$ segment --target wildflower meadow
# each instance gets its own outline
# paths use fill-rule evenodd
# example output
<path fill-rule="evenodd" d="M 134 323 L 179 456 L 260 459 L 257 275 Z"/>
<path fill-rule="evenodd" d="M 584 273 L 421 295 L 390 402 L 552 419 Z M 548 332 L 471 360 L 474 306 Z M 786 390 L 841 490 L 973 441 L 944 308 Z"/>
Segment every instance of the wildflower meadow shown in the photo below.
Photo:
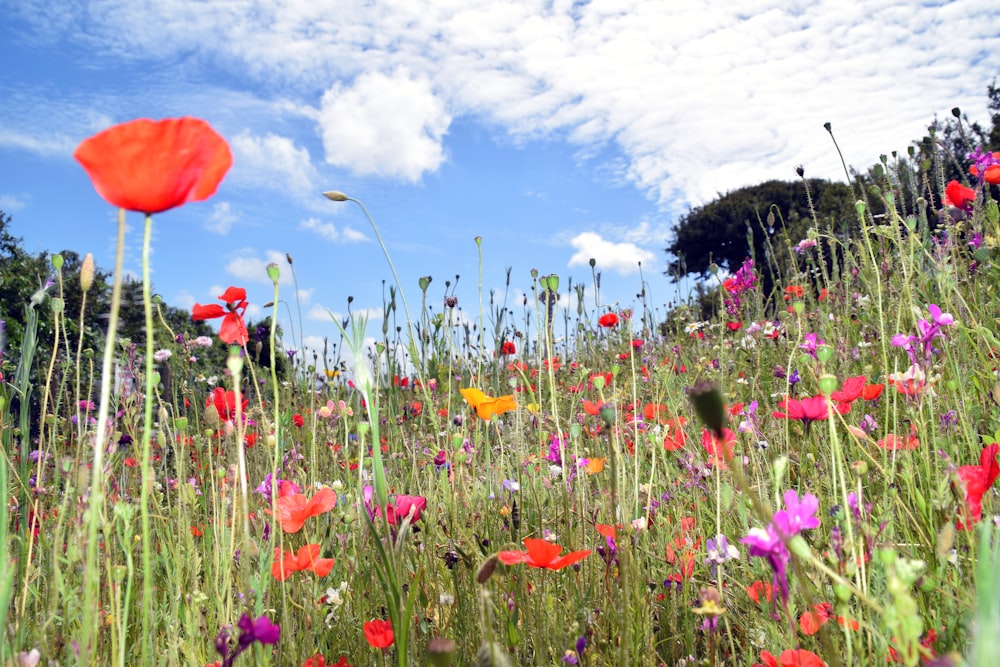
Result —
<path fill-rule="evenodd" d="M 605 304 L 597 288 L 568 309 L 561 297 L 575 287 L 544 269 L 508 278 L 530 296 L 513 305 L 503 293 L 484 295 L 472 322 L 456 320 L 457 297 L 434 276 L 402 285 L 387 251 L 385 269 L 393 275 L 381 331 L 356 314 L 339 321 L 338 360 L 309 355 L 277 326 L 281 273 L 295 270 L 292 260 L 266 268 L 274 287 L 269 326 L 247 327 L 247 292 L 238 284 L 189 313 L 193 322 L 219 322 L 218 334 L 194 340 L 172 329 L 149 290 L 149 254 L 157 213 L 211 197 L 233 163 L 228 142 L 203 120 L 178 118 L 116 125 L 82 142 L 74 154 L 101 197 L 119 211 L 119 260 L 111 275 L 111 307 L 101 350 L 67 334 L 67 323 L 84 316 L 95 275 L 92 261 L 70 276 L 54 256 L 51 283 L 24 305 L 20 345 L 5 350 L 0 397 L 0 483 L 9 511 L 0 525 L 0 664 L 11 665 L 361 666 L 454 665 L 990 665 L 1000 664 L 1000 512 L 996 488 L 1000 442 L 1000 240 L 1000 146 L 974 146 L 948 160 L 893 155 L 864 179 L 848 173 L 856 214 L 846 227 L 814 213 L 805 233 L 726 270 L 710 266 L 701 302 L 654 304 L 643 289 L 632 304 Z M 122 300 L 121 248 L 128 219 L 143 213 L 142 342 L 116 338 Z M 190 370 L 197 357 L 215 350 L 219 359 L 211 385 Z M 781 209 L 761 209 L 747 234 L 784 225 Z M 79 313 L 66 310 L 62 292 L 72 283 L 83 292 Z M 330 191 L 327 198 L 369 211 L 346 193 Z M 469 240 L 481 259 L 490 239 Z"/>

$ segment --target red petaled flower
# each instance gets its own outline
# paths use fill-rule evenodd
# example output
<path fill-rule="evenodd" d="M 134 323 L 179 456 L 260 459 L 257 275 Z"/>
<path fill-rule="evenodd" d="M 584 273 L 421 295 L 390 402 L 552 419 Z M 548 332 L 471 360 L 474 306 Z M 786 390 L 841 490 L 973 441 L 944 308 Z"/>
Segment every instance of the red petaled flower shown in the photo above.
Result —
<path fill-rule="evenodd" d="M 221 387 L 215 387 L 211 394 L 206 400 L 206 407 L 213 405 L 216 409 L 220 420 L 226 422 L 231 421 L 235 418 L 236 410 L 236 396 L 235 392 L 231 390 L 227 391 Z M 248 399 L 243 394 L 241 404 L 241 413 L 245 414 L 248 403 Z"/>
<path fill-rule="evenodd" d="M 375 648 L 382 649 L 386 648 L 392 645 L 394 641 L 394 635 L 391 623 L 389 620 L 376 619 L 369 622 L 364 623 L 363 629 L 365 637 L 371 646 Z"/>
<path fill-rule="evenodd" d="M 501 348 L 501 354 L 506 355 L 512 355 L 516 354 L 516 348 L 515 344 L 511 341 L 504 341 Z"/>
<path fill-rule="evenodd" d="M 675 418 L 666 420 L 665 427 L 664 448 L 668 451 L 675 451 L 684 447 L 686 443 L 686 434 L 684 430 L 684 426 L 688 420 L 683 415 Z"/>
<path fill-rule="evenodd" d="M 572 552 L 560 557 L 562 546 L 535 538 L 525 538 L 523 542 L 527 551 L 502 551 L 498 553 L 498 559 L 505 564 L 510 565 L 525 563 L 532 567 L 558 570 L 573 564 L 589 556 L 592 551 L 586 550 Z"/>
<path fill-rule="evenodd" d="M 609 312 L 601 316 L 598 320 L 598 326 L 606 328 L 613 328 L 617 326 L 619 322 L 618 316 L 614 313 Z"/>
<path fill-rule="evenodd" d="M 219 338 L 224 342 L 231 345 L 244 345 L 248 340 L 249 336 L 243 320 L 243 316 L 248 306 L 245 289 L 230 286 L 218 299 L 227 303 L 225 310 L 220 304 L 201 305 L 197 303 L 192 307 L 192 319 L 196 321 L 202 321 L 221 317 L 224 318 L 219 331 Z"/>
<path fill-rule="evenodd" d="M 759 604 L 762 596 L 768 601 L 771 601 L 773 596 L 773 587 L 771 583 L 766 583 L 760 580 L 756 580 L 746 589 L 749 596 L 754 602 Z"/>
<path fill-rule="evenodd" d="M 965 506 L 961 512 L 958 521 L 958 528 L 967 529 L 979 522 L 982 516 L 982 496 L 989 490 L 1000 474 L 1000 465 L 997 461 L 997 455 L 1000 450 L 1000 445 L 994 443 L 983 449 L 981 453 L 979 465 L 968 465 L 960 466 L 957 472 L 958 476 L 964 484 L 965 498 Z"/>
<path fill-rule="evenodd" d="M 347 662 L 346 657 L 341 656 L 337 663 L 328 663 L 323 655 L 319 653 L 317 653 L 304 661 L 300 667 L 352 667 Z"/>
<path fill-rule="evenodd" d="M 960 209 L 970 210 L 975 199 L 976 195 L 976 191 L 963 185 L 956 180 L 952 180 L 947 185 L 945 191 L 945 204 Z"/>
<path fill-rule="evenodd" d="M 733 448 L 737 441 L 736 435 L 731 429 L 723 428 L 721 434 L 721 438 L 717 436 L 708 430 L 703 430 L 702 437 L 702 446 L 712 462 L 716 464 L 724 467 L 728 461 L 732 459 L 733 455 Z"/>
<path fill-rule="evenodd" d="M 319 544 L 307 544 L 299 549 L 293 556 L 292 552 L 281 552 L 280 548 L 275 547 L 274 558 L 271 568 L 272 575 L 279 581 L 285 581 L 294 572 L 306 570 L 314 572 L 318 577 L 325 577 L 330 573 L 335 563 L 334 558 L 318 558 L 321 548 Z"/>
<path fill-rule="evenodd" d="M 300 413 L 295 413 L 292 418 L 293 424 L 298 428 L 302 428 L 305 423 L 304 417 Z"/>
<path fill-rule="evenodd" d="M 294 533 L 300 530 L 308 518 L 322 514 L 332 509 L 337 503 L 337 494 L 330 488 L 322 488 L 312 498 L 307 500 L 305 495 L 296 493 L 281 497 L 277 500 L 278 510 L 278 521 L 283 531 L 289 533 Z M 269 515 L 272 510 L 265 510 Z"/>
<path fill-rule="evenodd" d="M 129 210 L 152 214 L 168 210 L 192 201 L 202 201 L 212 196 L 232 164 L 232 154 L 226 141 L 204 120 L 186 117 L 157 121 L 139 119 L 114 126 L 83 141 L 73 154 L 86 171 L 99 195 L 112 205 Z"/>
<path fill-rule="evenodd" d="M 804 649 L 785 650 L 777 657 L 767 651 L 761 651 L 761 657 L 763 664 L 755 663 L 753 667 L 825 667 L 823 660 L 816 654 Z"/>
<path fill-rule="evenodd" d="M 774 411 L 773 416 L 777 418 L 800 420 L 806 423 L 813 421 L 827 419 L 830 415 L 830 411 L 827 398 L 821 395 L 799 399 L 788 398 L 779 402 L 778 407 L 786 412 Z"/>

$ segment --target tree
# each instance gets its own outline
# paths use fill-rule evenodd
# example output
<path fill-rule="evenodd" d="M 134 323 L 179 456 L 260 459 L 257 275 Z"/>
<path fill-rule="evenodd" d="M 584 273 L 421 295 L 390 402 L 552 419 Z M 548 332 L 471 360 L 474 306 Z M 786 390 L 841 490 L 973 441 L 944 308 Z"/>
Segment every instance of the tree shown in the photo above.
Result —
<path fill-rule="evenodd" d="M 817 223 L 832 228 L 835 233 L 845 233 L 856 224 L 855 196 L 848 185 L 818 179 L 792 182 L 774 180 L 734 190 L 705 205 L 696 207 L 679 220 L 672 243 L 665 250 L 676 258 L 669 263 L 666 273 L 675 280 L 694 274 L 706 277 L 712 262 L 727 271 L 735 271 L 747 257 L 753 257 L 759 267 L 764 294 L 769 294 L 773 286 L 772 272 L 764 268 L 778 269 L 782 261 L 781 250 L 785 240 L 795 243 L 804 238 L 809 227 Z"/>

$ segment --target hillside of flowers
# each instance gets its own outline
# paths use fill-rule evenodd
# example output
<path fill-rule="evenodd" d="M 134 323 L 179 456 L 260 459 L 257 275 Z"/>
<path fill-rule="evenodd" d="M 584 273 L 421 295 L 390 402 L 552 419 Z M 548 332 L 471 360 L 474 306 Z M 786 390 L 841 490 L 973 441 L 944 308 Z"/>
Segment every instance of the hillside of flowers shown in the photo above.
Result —
<path fill-rule="evenodd" d="M 323 361 L 273 326 L 246 327 L 247 292 L 237 284 L 191 312 L 192 320 L 219 323 L 216 336 L 188 339 L 159 318 L 149 289 L 148 256 L 157 213 L 211 197 L 233 162 L 228 143 L 202 120 L 183 118 L 120 124 L 83 141 L 74 155 L 103 199 L 120 211 L 120 247 L 127 217 L 143 214 L 145 346 L 116 344 L 122 280 L 121 251 L 113 275 L 107 346 L 92 356 L 66 334 L 66 321 L 83 317 L 58 306 L 64 284 L 77 283 L 85 296 L 95 280 L 92 263 L 66 276 L 56 255 L 51 288 L 26 307 L 25 338 L 0 382 L 0 481 L 9 512 L 0 525 L 0 665 L 358 666 L 363 665 L 781 665 L 990 665 L 1000 653 L 1000 504 L 996 488 L 1000 431 L 1000 263 L 1000 152 L 970 145 L 960 178 L 946 180 L 939 165 L 897 159 L 856 190 L 856 224 L 848 234 L 815 215 L 805 237 L 771 250 L 781 262 L 750 256 L 732 272 L 709 271 L 709 308 L 651 303 L 558 305 L 571 286 L 544 268 L 512 279 L 530 298 L 513 309 L 497 294 L 471 316 L 459 317 L 457 298 L 431 276 L 391 293 L 406 316 L 397 333 L 354 316 L 340 322 L 342 363 Z M 209 349 L 226 350 L 210 384 L 190 366 Z M 279 276 L 294 269 L 290 262 L 266 268 L 274 287 L 271 323 L 278 321 Z M 40 319 L 53 337 L 35 358 Z M 345 193 L 328 192 L 334 201 L 356 202 Z M 763 271 L 776 286 L 764 293 Z"/>

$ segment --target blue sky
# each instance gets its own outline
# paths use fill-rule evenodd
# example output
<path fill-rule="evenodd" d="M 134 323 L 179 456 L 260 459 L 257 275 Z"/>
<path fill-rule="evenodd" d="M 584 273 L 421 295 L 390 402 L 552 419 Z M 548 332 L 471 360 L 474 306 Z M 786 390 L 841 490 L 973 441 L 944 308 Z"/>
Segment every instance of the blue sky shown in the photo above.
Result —
<path fill-rule="evenodd" d="M 985 119 L 986 86 L 994 79 L 1000 48 L 1000 10 L 992 0 L 944 2 L 708 2 L 401 0 L 388 1 L 234 0 L 225 3 L 182 0 L 0 0 L 4 54 L 0 74 L 0 203 L 29 250 L 92 252 L 104 268 L 112 267 L 116 212 L 98 197 L 71 153 L 82 139 L 119 121 L 189 115 L 205 118 L 232 144 L 235 165 L 213 199 L 156 216 L 153 264 L 154 288 L 175 306 L 210 302 L 230 284 L 247 287 L 255 315 L 271 295 L 264 265 L 294 257 L 307 345 L 335 334 L 326 309 L 343 312 L 349 294 L 356 308 L 380 307 L 382 283 L 392 277 L 360 208 L 323 199 L 322 191 L 337 188 L 365 202 L 383 233 L 413 307 L 419 306 L 418 276 L 432 275 L 430 294 L 438 312 L 445 281 L 460 274 L 459 301 L 472 318 L 478 313 L 476 236 L 483 237 L 483 288 L 502 290 L 510 266 L 512 303 L 531 287 L 531 268 L 590 284 L 590 256 L 602 274 L 601 301 L 608 305 L 631 306 L 642 287 L 637 263 L 656 307 L 676 298 L 675 287 L 663 274 L 672 224 L 689 208 L 726 191 L 771 178 L 794 179 L 794 165 L 804 164 L 808 176 L 843 178 L 841 166 L 822 124 L 830 120 L 849 163 L 862 168 L 921 135 L 929 121 L 958 105 L 974 119 Z M 142 220 L 131 215 L 126 268 L 138 274 Z M 295 302 L 290 280 L 282 296 Z"/>

